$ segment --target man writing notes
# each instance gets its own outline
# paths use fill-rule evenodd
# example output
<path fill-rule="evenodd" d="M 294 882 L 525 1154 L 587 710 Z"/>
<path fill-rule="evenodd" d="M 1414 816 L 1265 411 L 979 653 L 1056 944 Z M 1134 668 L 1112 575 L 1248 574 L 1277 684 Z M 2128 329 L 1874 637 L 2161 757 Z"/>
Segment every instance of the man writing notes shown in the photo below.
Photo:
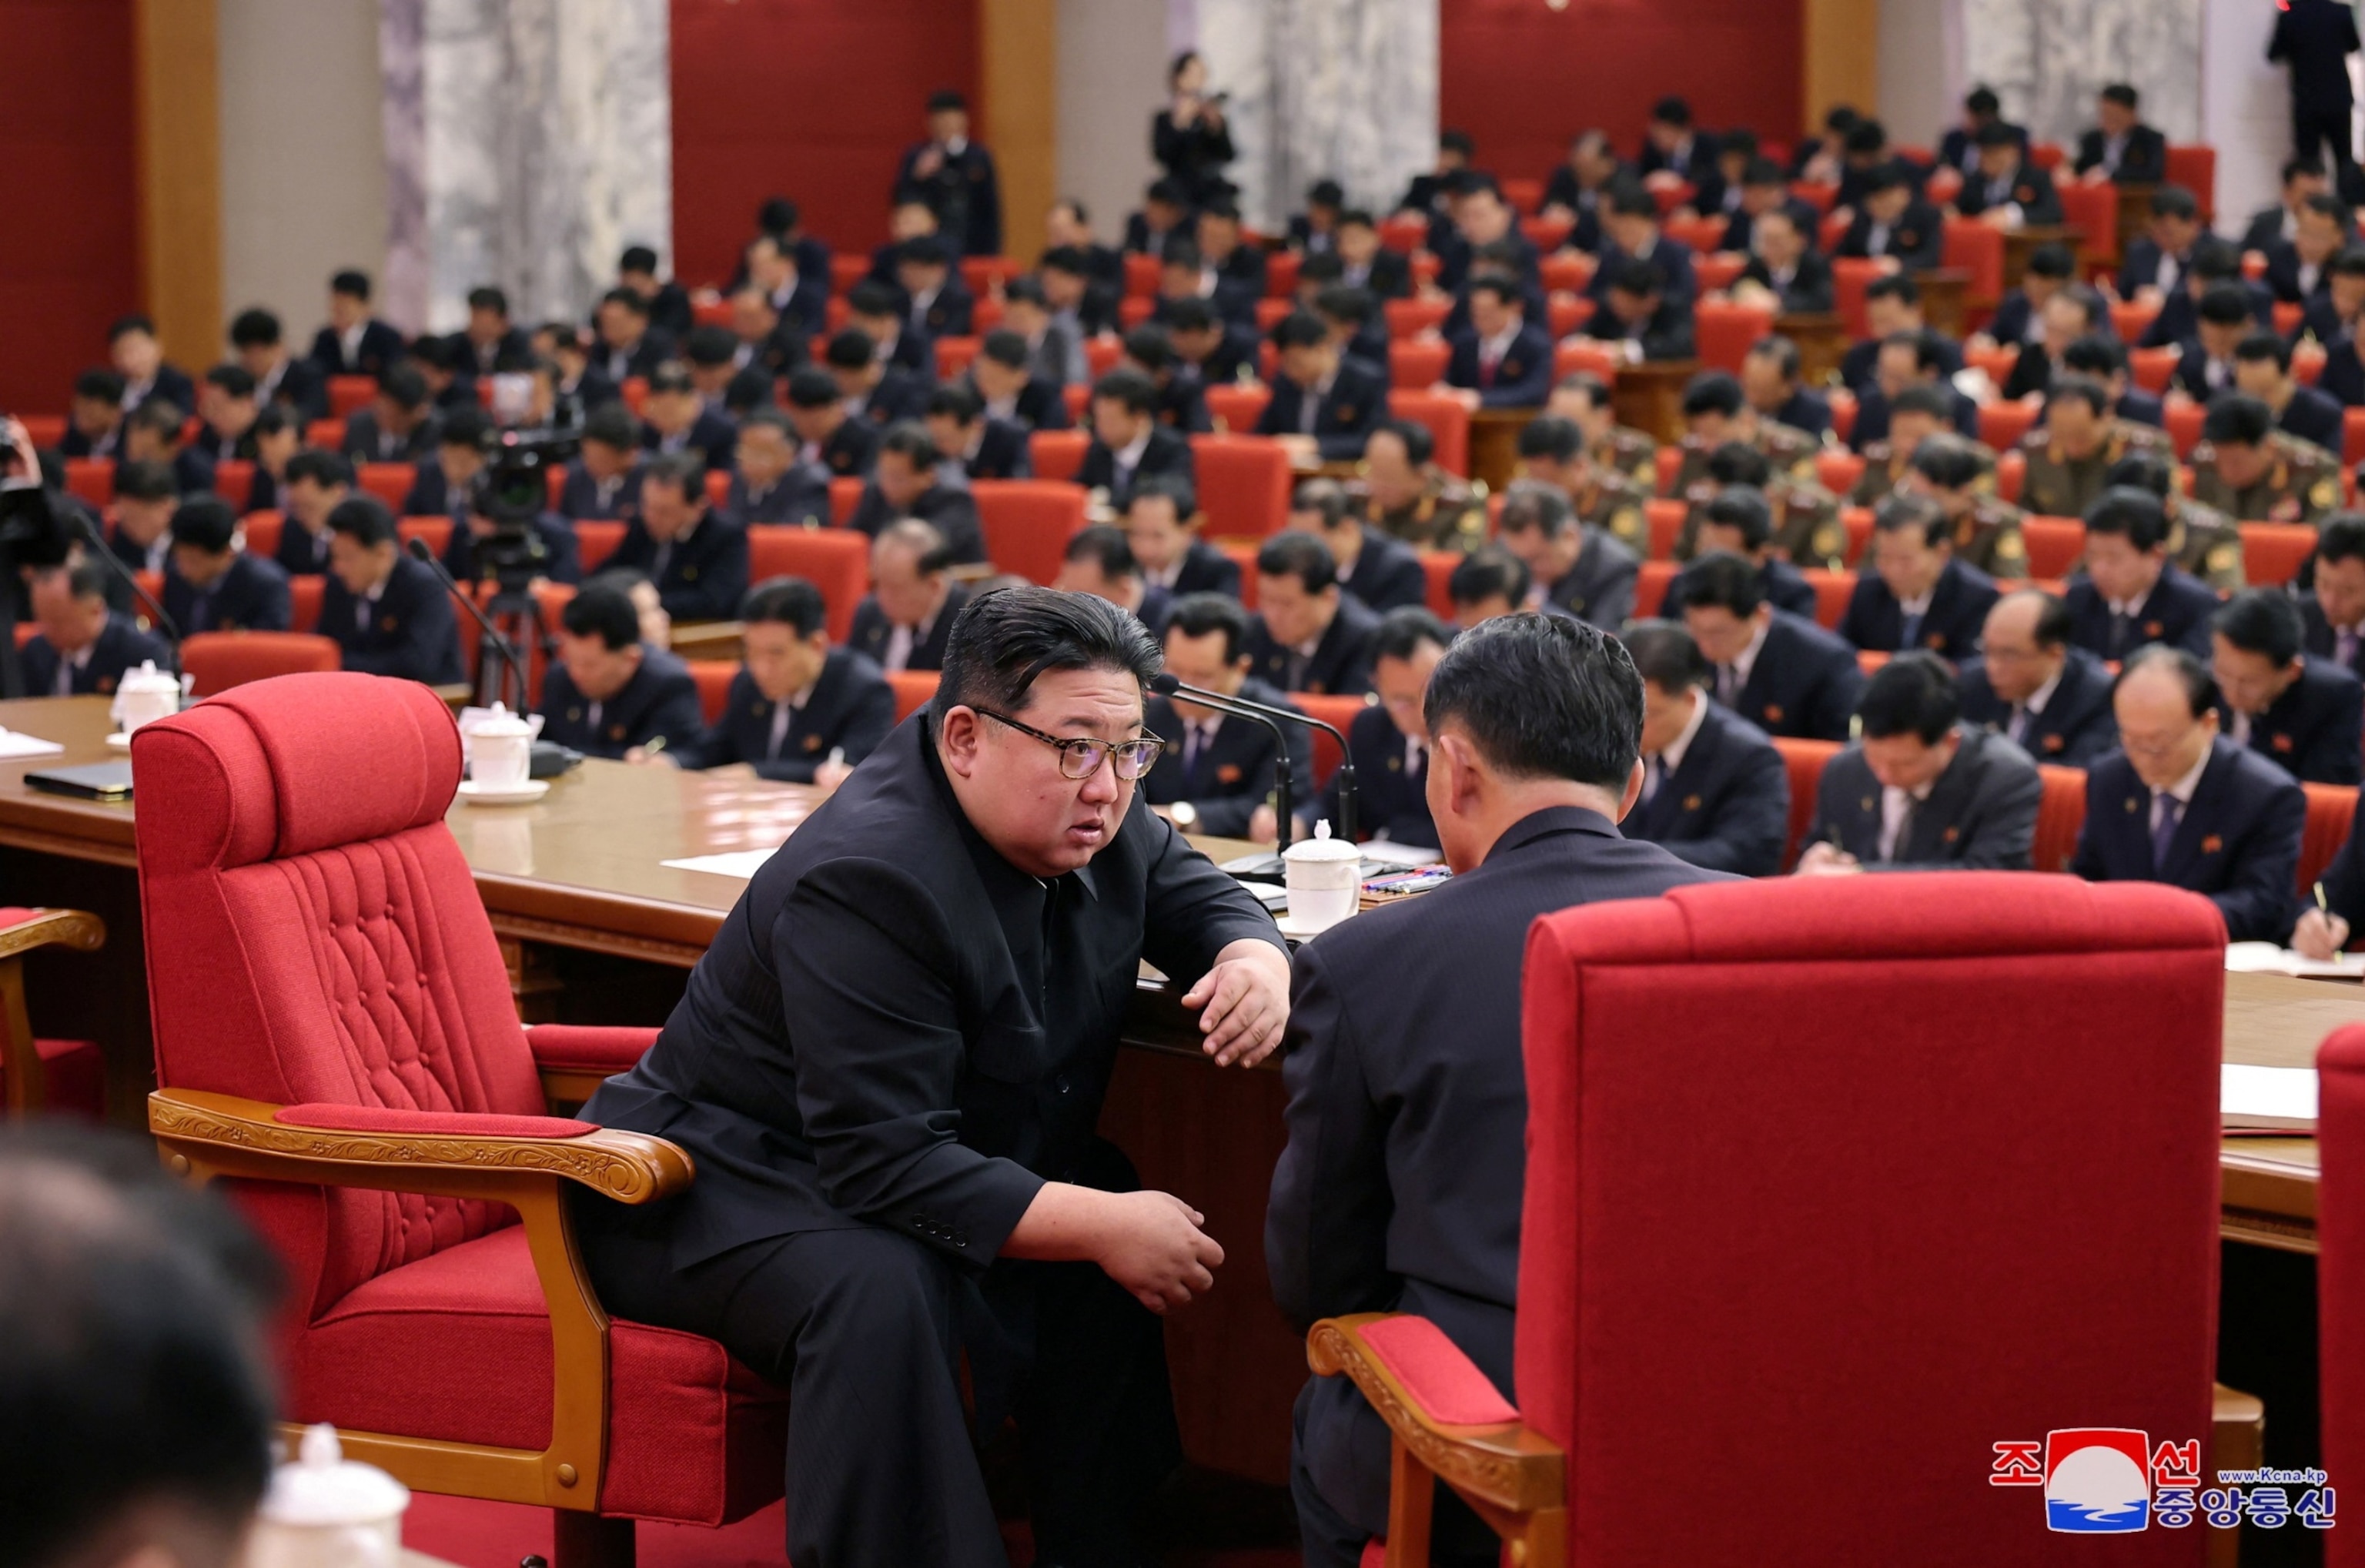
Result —
<path fill-rule="evenodd" d="M 1139 1190 L 1125 1157 L 1093 1135 L 1140 958 L 1175 978 L 1217 1065 L 1252 1066 L 1276 1047 L 1287 1016 L 1288 958 L 1270 916 L 1140 801 L 1135 786 L 1160 748 L 1143 730 L 1143 684 L 1160 667 L 1156 644 L 1132 618 L 1095 597 L 1017 586 L 973 600 L 956 621 L 931 708 L 896 731 L 754 876 L 643 1062 L 601 1087 L 584 1113 L 600 1125 L 663 1135 L 692 1153 L 699 1179 L 677 1199 L 630 1210 L 588 1195 L 576 1209 L 583 1256 L 605 1306 L 624 1317 L 716 1338 L 754 1372 L 791 1387 L 787 1469 L 790 1561 L 799 1568 L 862 1563 L 1003 1568 L 1007 1558 L 970 1439 L 961 1361 L 981 1430 L 1017 1412 L 1039 1561 L 1099 1564 L 1138 1562 L 1126 1521 L 1180 1456 L 1157 1316 L 1208 1289 L 1224 1255 L 1181 1198 Z"/>
<path fill-rule="evenodd" d="M 1604 632 L 1565 617 L 1513 613 L 1465 632 L 1434 667 L 1423 700 L 1429 745 L 1427 793 L 1444 857 L 1457 875 L 1440 890 L 1351 919 L 1297 954 L 1286 1078 L 1288 1143 L 1275 1172 L 1265 1236 L 1275 1298 L 1297 1327 L 1336 1314 L 1395 1309 L 1428 1316 L 1510 1397 L 1526 1116 L 1519 997 L 1525 935 L 1536 915 L 1577 902 L 1655 896 L 1674 886 L 1724 878 L 1686 864 L 1660 846 L 1622 839 L 1617 825 L 1642 790 L 1643 685 L 1626 652 Z M 1308 1568 L 1350 1568 L 1388 1520 L 1390 1441 L 1386 1426 L 1345 1376 L 1311 1379 L 1296 1403 L 1292 1484 Z M 1440 1492 L 1433 1562 L 1494 1563 L 1495 1538 L 1456 1498 Z"/>

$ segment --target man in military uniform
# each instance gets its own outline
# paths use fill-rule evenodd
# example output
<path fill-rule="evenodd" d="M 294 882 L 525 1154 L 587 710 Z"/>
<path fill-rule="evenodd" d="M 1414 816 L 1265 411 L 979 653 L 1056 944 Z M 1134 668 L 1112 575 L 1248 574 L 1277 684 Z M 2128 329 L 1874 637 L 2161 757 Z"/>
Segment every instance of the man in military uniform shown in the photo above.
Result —
<path fill-rule="evenodd" d="M 1705 476 L 1709 456 L 1728 442 L 1738 442 L 1764 454 L 1774 472 L 1810 485 L 1815 479 L 1814 458 L 1821 443 L 1812 435 L 1762 417 L 1748 402 L 1739 380 L 1727 372 L 1712 371 L 1697 375 L 1687 386 L 1682 408 L 1688 431 L 1681 443 L 1682 458 L 1673 493 L 1688 498 Z"/>
<path fill-rule="evenodd" d="M 1771 548 L 1774 554 L 1801 567 L 1844 569 L 1847 550 L 1846 532 L 1839 518 L 1839 500 L 1816 483 L 1775 476 L 1765 454 L 1739 441 L 1725 443 L 1709 455 L 1702 480 L 1680 492 L 1689 504 L 1675 549 L 1676 559 L 1688 561 L 1698 549 L 1698 534 L 1708 503 L 1732 486 L 1746 486 L 1763 491 L 1771 512 Z"/>
<path fill-rule="evenodd" d="M 2201 442 L 2190 453 L 2192 498 L 2240 521 L 2316 522 L 2340 504 L 2338 459 L 2333 454 L 2277 429 L 2273 411 L 2260 399 L 2238 394 L 2220 397 L 2207 410 Z"/>
<path fill-rule="evenodd" d="M 2147 453 L 2168 458 L 2173 450 L 2165 431 L 2121 420 L 2113 415 L 2110 388 L 2088 375 L 2065 375 L 2057 379 L 2046 397 L 2045 423 L 2023 437 L 2020 445 L 2026 464 L 2020 503 L 2031 515 L 2079 518 L 2105 487 L 2105 476 L 2112 465 L 2131 454 Z"/>
<path fill-rule="evenodd" d="M 1588 453 L 1596 465 L 1623 474 L 1647 494 L 1656 493 L 1659 442 L 1648 432 L 1618 423 L 1608 387 L 1600 377 L 1589 372 L 1577 372 L 1560 380 L 1550 396 L 1543 413 L 1574 420 L 1585 433 Z"/>
<path fill-rule="evenodd" d="M 1921 443 L 1933 436 L 1952 432 L 1952 388 L 1933 384 L 1916 384 L 1901 389 L 1890 406 L 1889 435 L 1864 447 L 1865 467 L 1846 498 L 1848 506 L 1873 507 L 1903 484 Z M 1991 492 L 1995 487 L 1996 454 L 1986 445 L 1957 437 L 1981 460 L 1980 489 Z"/>
<path fill-rule="evenodd" d="M 2021 510 L 1991 492 L 1992 473 L 1973 443 L 1951 435 L 1933 435 L 1919 443 L 1901 489 L 1933 501 L 1951 525 L 1950 543 L 1953 557 L 1993 577 L 2012 580 L 2028 577 Z"/>
<path fill-rule="evenodd" d="M 2237 524 L 2220 510 L 2175 493 L 2173 469 L 2168 461 L 2153 454 L 2138 454 L 2120 460 L 2106 474 L 2106 487 L 2131 487 L 2160 497 L 2169 522 L 2168 558 L 2212 588 L 2228 594 L 2240 591 L 2247 586 Z"/>
<path fill-rule="evenodd" d="M 1596 465 L 1587 450 L 1583 431 L 1573 420 L 1548 415 L 1533 420 L 1519 431 L 1518 448 L 1524 477 L 1550 486 L 1566 496 L 1579 521 L 1610 535 L 1639 555 L 1647 555 L 1650 540 L 1645 507 L 1649 497 L 1626 475 Z"/>
<path fill-rule="evenodd" d="M 1384 421 L 1367 439 L 1360 485 L 1365 520 L 1390 536 L 1419 548 L 1467 553 L 1486 542 L 1486 519 L 1483 498 L 1465 481 L 1442 470 L 1434 461 L 1434 437 L 1425 425 L 1410 420 Z"/>

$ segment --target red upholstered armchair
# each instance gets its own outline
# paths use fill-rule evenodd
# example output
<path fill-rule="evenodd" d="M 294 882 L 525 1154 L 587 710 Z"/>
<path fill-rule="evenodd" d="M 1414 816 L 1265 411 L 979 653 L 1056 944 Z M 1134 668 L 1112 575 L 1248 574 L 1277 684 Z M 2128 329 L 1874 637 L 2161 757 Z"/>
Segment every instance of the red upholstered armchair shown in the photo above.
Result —
<path fill-rule="evenodd" d="M 1961 873 L 1685 888 L 1659 901 L 1580 907 L 1538 921 L 1529 938 L 1523 1001 L 1530 1113 L 1513 1406 L 1426 1320 L 1382 1314 L 1325 1320 L 1309 1336 L 1315 1371 L 1352 1375 L 1395 1436 L 1388 1564 L 1426 1562 L 1433 1475 L 1449 1483 L 1531 1564 L 2052 1562 L 2040 1489 L 1989 1485 L 1994 1445 L 2082 1426 L 2135 1428 L 2176 1442 L 2212 1435 L 2223 935 L 2205 902 L 2168 888 L 2016 874 Z M 2148 1561 L 2201 1561 L 2198 1539 Z"/>
<path fill-rule="evenodd" d="M 2318 1137 L 2322 1165 L 2318 1218 L 2318 1292 L 2323 1463 L 2334 1482 L 2365 1465 L 2365 1028 L 2352 1025 L 2335 1031 L 2323 1043 L 2317 1057 L 2319 1078 Z M 2327 1531 L 2325 1560 L 2335 1568 L 2357 1568 L 2365 1563 L 2365 1540 L 2354 1536 L 2335 1540 Z"/>
<path fill-rule="evenodd" d="M 104 945 L 106 926 L 96 915 L 74 910 L 0 908 L 0 1089 L 9 1116 L 21 1116 L 47 1112 L 71 1112 L 95 1121 L 104 1118 L 106 1084 L 103 1059 L 95 1041 L 36 1039 L 29 1020 L 23 971 L 25 954 L 53 944 L 90 952 Z"/>
<path fill-rule="evenodd" d="M 573 1101 L 644 1050 L 653 1030 L 521 1027 L 490 924 L 444 818 L 461 761 L 452 716 L 424 686 L 354 673 L 293 675 L 242 686 L 139 733 L 131 753 L 142 813 L 139 848 L 158 1071 L 149 1123 L 175 1171 L 237 1180 L 239 1198 L 286 1261 L 292 1283 L 285 1344 L 287 1415 L 343 1428 L 346 1450 L 424 1490 L 553 1506 L 560 1554 L 577 1562 L 629 1557 L 632 1518 L 723 1524 L 780 1495 L 783 1400 L 705 1338 L 607 1318 L 577 1267 L 563 1197 L 569 1182 L 631 1204 L 663 1198 L 692 1180 L 689 1159 L 666 1141 L 548 1115 L 544 1096 Z"/>

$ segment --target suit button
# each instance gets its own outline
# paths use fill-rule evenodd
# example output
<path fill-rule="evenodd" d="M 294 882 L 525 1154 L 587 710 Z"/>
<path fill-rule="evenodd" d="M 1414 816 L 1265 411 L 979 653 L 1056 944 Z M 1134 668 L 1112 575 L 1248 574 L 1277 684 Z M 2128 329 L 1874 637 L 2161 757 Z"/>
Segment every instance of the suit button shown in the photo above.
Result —
<path fill-rule="evenodd" d="M 1070 1094 L 1071 1085 L 1066 1076 L 1062 1075 L 1055 1079 L 1055 1086 L 1057 1093 L 1063 1096 Z"/>

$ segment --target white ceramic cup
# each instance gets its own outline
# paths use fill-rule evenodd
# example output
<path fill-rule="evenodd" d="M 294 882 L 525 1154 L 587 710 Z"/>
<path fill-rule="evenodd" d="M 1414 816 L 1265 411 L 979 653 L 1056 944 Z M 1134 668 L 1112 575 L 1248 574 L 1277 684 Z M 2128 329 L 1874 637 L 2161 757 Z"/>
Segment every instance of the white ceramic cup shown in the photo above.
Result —
<path fill-rule="evenodd" d="M 398 1568 L 400 1559 L 401 1520 L 410 1496 L 407 1489 L 376 1467 L 343 1460 L 334 1428 L 324 1424 L 306 1430 L 297 1460 L 277 1467 L 251 1536 L 244 1568 Z"/>
<path fill-rule="evenodd" d="M 1329 836 L 1328 822 L 1317 823 L 1316 837 L 1293 844 L 1283 853 L 1288 912 L 1293 924 L 1310 930 L 1324 930 L 1356 913 L 1359 906 L 1361 854 L 1353 845 Z"/>
<path fill-rule="evenodd" d="M 141 669 L 125 676 L 118 689 L 116 707 L 122 734 L 128 735 L 145 723 L 171 716 L 180 710 L 180 689 L 178 681 L 168 673 L 156 671 L 151 663 L 143 665 Z"/>
<path fill-rule="evenodd" d="M 473 780 L 481 790 L 516 790 L 528 782 L 530 775 L 532 737 L 526 734 L 509 734 L 479 733 L 472 737 L 471 764 Z"/>

